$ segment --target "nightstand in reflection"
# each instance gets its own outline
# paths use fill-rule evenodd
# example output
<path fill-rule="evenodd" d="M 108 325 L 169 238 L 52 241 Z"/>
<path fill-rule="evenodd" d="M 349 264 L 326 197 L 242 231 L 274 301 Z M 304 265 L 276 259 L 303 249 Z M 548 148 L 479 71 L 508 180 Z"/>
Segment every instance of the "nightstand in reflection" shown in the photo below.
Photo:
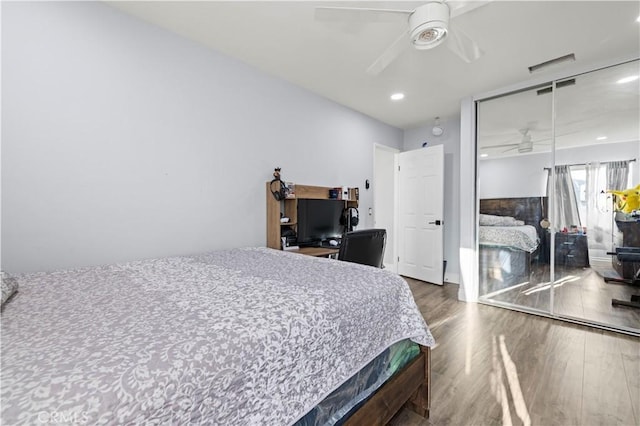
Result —
<path fill-rule="evenodd" d="M 559 232 L 555 234 L 555 264 L 570 267 L 589 267 L 588 245 L 587 240 L 587 235 L 576 233 L 561 233 Z"/>

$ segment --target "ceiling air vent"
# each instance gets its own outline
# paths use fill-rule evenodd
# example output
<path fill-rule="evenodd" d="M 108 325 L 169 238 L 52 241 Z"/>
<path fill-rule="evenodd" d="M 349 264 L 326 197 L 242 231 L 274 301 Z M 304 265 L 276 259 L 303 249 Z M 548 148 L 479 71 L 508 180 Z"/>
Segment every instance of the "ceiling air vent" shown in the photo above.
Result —
<path fill-rule="evenodd" d="M 528 67 L 529 72 L 532 73 L 537 72 L 545 68 L 551 67 L 566 62 L 571 61 L 575 61 L 575 54 L 571 53 L 571 54 L 566 55 L 538 64 Z"/>
<path fill-rule="evenodd" d="M 561 88 L 567 86 L 575 85 L 576 81 L 575 82 L 575 78 L 571 79 L 570 79 L 562 81 L 556 83 L 556 88 Z M 548 86 L 541 89 L 537 90 L 537 95 L 547 94 L 552 92 L 552 86 Z"/>

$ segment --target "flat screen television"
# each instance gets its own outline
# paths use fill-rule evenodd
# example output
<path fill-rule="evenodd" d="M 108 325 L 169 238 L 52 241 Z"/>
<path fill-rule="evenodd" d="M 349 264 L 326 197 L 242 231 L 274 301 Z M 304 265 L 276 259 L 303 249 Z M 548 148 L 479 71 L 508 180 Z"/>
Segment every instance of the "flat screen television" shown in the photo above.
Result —
<path fill-rule="evenodd" d="M 344 202 L 339 200 L 323 199 L 299 199 L 297 203 L 297 212 L 298 232 L 297 239 L 298 245 L 319 245 L 323 242 L 335 238 L 340 238 L 343 232 L 343 225 L 340 224 L 340 219 L 344 206 Z"/>

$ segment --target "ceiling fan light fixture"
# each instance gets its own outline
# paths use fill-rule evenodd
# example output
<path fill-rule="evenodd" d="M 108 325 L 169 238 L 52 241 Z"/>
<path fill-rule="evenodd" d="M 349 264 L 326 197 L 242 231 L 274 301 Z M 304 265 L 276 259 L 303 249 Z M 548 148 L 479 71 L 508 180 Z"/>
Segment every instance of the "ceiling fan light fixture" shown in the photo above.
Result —
<path fill-rule="evenodd" d="M 411 42 L 415 48 L 421 50 L 430 49 L 439 45 L 446 37 L 448 32 L 449 12 L 449 7 L 444 3 L 435 2 L 428 3 L 415 9 L 409 18 L 410 34 Z"/>
<path fill-rule="evenodd" d="M 412 42 L 415 48 L 423 50 L 432 48 L 436 46 L 442 42 L 446 36 L 447 32 L 447 28 L 437 27 L 429 27 L 423 30 L 420 27 L 417 31 L 415 36 L 412 36 Z"/>

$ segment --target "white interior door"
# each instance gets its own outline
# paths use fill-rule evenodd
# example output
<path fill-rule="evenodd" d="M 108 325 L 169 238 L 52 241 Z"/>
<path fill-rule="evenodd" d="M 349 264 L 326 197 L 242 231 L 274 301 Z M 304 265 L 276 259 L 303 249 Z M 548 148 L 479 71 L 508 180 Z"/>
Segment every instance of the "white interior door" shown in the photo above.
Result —
<path fill-rule="evenodd" d="M 398 274 L 437 284 L 443 284 L 443 194 L 444 152 L 442 144 L 436 146 L 405 152 L 398 154 L 399 164 L 398 181 Z"/>

